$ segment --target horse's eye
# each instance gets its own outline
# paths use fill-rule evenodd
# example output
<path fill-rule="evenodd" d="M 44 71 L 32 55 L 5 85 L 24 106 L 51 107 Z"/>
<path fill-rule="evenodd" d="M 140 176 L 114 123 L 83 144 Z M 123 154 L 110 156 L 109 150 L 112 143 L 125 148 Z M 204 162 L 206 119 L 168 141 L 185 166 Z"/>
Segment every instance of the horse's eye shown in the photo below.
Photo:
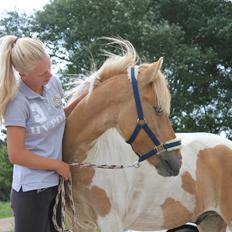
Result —
<path fill-rule="evenodd" d="M 163 113 L 163 109 L 159 106 L 154 106 L 156 107 L 153 107 L 156 113 L 158 114 L 162 114 Z"/>

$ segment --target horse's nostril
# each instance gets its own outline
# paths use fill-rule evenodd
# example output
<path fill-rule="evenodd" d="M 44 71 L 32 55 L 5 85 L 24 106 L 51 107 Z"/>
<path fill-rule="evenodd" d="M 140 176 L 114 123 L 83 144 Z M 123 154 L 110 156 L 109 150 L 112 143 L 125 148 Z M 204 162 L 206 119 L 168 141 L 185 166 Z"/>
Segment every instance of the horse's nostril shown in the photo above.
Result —
<path fill-rule="evenodd" d="M 165 159 L 164 161 L 165 165 L 169 168 L 168 169 L 172 170 L 172 167 L 168 161 L 168 160 Z"/>

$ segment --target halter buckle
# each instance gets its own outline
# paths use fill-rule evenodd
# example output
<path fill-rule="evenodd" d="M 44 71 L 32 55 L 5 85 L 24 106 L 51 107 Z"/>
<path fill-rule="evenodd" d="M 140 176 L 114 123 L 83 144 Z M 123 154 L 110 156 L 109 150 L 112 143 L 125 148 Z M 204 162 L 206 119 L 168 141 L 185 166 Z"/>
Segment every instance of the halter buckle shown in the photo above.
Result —
<path fill-rule="evenodd" d="M 154 150 L 158 152 L 156 153 L 159 153 L 165 150 L 167 149 L 165 149 L 163 144 L 161 144 L 159 145 L 154 147 Z"/>
<path fill-rule="evenodd" d="M 141 125 L 141 126 L 146 124 L 146 123 L 145 119 L 139 119 L 139 117 L 137 120 L 137 124 Z"/>

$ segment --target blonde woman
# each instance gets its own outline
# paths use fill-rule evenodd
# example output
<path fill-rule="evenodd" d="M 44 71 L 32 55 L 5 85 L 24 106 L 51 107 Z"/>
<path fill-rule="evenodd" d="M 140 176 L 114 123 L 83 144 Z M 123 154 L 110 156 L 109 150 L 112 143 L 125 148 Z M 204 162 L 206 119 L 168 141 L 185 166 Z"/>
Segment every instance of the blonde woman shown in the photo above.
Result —
<path fill-rule="evenodd" d="M 65 117 L 72 111 L 75 106 L 87 93 L 87 91 L 83 93 L 71 104 L 67 108 L 63 109 L 62 104 L 63 91 L 59 81 L 51 72 L 51 63 L 49 55 L 45 50 L 43 44 L 38 40 L 26 37 L 24 38 L 18 38 L 14 36 L 6 36 L 1 39 L 0 62 L 0 115 L 7 129 L 7 144 L 9 159 L 14 164 L 11 197 L 11 202 L 15 218 L 15 232 L 41 232 L 56 231 L 51 221 L 54 198 L 57 191 L 58 179 L 59 175 L 64 177 L 67 180 L 70 176 L 70 166 L 62 161 L 62 140 L 65 123 Z M 14 73 L 19 75 L 18 81 Z"/>

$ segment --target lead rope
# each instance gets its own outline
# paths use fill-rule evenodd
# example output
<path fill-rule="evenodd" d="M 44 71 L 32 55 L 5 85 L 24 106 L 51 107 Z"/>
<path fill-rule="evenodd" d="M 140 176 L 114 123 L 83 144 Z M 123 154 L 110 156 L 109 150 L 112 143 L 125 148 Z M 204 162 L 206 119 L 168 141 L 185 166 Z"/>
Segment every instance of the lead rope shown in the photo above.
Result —
<path fill-rule="evenodd" d="M 79 162 L 75 162 L 75 161 L 71 163 L 68 164 L 71 166 L 76 166 L 85 167 L 89 167 L 103 169 L 117 169 L 132 168 L 136 168 L 140 167 L 140 163 L 137 159 L 137 161 L 131 164 L 127 165 L 123 165 L 111 164 L 113 165 L 105 164 L 96 164 L 85 162 L 81 163 Z"/>
<path fill-rule="evenodd" d="M 58 191 L 56 196 L 55 203 L 53 208 L 53 212 L 52 221 L 56 230 L 59 232 L 71 232 L 73 231 L 70 229 L 65 229 L 65 195 L 66 193 L 66 196 L 70 202 L 70 205 L 72 213 L 72 229 L 75 227 L 76 219 L 76 212 L 74 203 L 73 199 L 72 188 L 72 180 L 71 178 L 65 183 L 63 177 L 60 177 L 60 179 L 58 187 Z M 58 225 L 57 220 L 57 211 L 59 202 L 60 200 L 61 206 L 61 226 Z M 65 193 L 65 185 L 66 183 L 67 189 L 66 187 L 67 191 Z"/>

